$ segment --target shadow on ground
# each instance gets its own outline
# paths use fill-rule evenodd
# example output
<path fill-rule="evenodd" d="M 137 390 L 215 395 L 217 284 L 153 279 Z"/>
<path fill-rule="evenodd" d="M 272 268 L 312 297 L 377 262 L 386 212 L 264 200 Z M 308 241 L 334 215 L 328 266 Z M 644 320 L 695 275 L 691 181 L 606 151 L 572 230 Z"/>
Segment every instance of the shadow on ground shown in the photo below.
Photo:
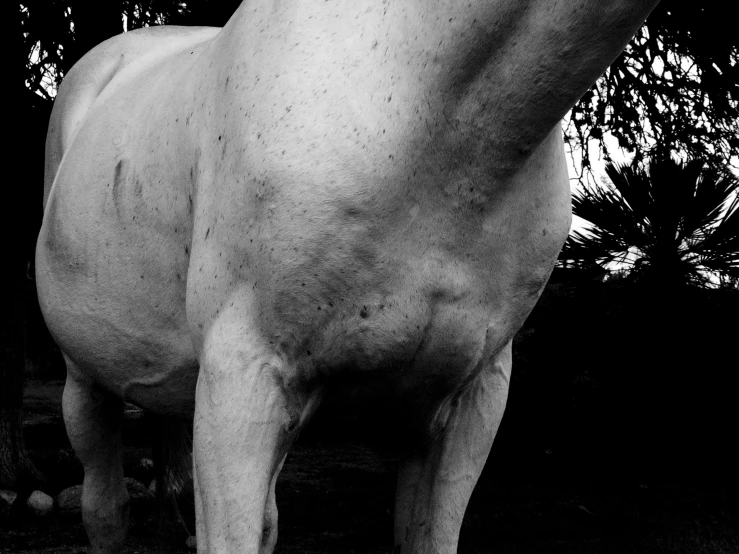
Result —
<path fill-rule="evenodd" d="M 585 482 L 572 478 L 572 472 L 558 472 L 557 464 L 529 476 L 494 451 L 468 508 L 459 547 L 460 554 L 484 553 L 507 554 L 539 553 L 558 554 L 735 554 L 739 552 L 739 506 L 736 483 L 708 485 L 696 474 L 677 481 L 624 484 L 607 476 Z M 340 444 L 307 435 L 295 447 L 283 469 L 277 491 L 280 514 L 280 535 L 277 554 L 392 553 L 393 455 L 359 444 Z M 49 478 L 48 493 L 54 495 L 62 489 L 81 482 L 82 470 L 71 452 L 60 415 L 62 382 L 31 381 L 27 385 L 25 399 L 25 435 L 34 460 Z M 79 515 L 65 516 L 57 512 L 41 518 L 19 513 L 0 521 L 0 551 L 21 554 L 73 554 L 86 552 L 86 539 Z M 163 545 L 157 538 L 153 508 L 139 508 L 134 513 L 124 554 L 192 552 L 183 543 Z M 142 438 L 140 413 L 128 411 L 124 435 L 127 472 L 133 472 L 138 460 L 151 454 Z"/>

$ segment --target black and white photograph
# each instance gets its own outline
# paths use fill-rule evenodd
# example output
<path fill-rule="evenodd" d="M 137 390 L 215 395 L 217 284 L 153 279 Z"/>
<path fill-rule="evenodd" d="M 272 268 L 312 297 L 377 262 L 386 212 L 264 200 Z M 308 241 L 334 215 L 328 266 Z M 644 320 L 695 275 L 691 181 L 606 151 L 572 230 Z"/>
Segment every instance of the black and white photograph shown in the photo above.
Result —
<path fill-rule="evenodd" d="M 0 554 L 739 554 L 739 33 L 731 2 L 664 0 L 26 0 L 4 5 L 7 39 L 5 171 L 0 336 Z"/>

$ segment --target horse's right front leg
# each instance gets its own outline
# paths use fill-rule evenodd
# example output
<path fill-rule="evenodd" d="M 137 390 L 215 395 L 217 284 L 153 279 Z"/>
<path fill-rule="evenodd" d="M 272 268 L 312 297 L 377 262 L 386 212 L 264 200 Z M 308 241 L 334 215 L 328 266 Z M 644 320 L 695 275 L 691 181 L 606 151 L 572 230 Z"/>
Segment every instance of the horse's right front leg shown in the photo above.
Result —
<path fill-rule="evenodd" d="M 296 389 L 294 375 L 290 375 L 291 370 L 258 339 L 251 337 L 248 327 L 223 318 L 215 323 L 204 343 L 197 386 L 194 431 L 194 465 L 198 552 L 216 554 L 268 554 L 273 551 L 276 539 L 276 514 L 273 485 L 285 456 L 311 403 L 307 395 Z"/>

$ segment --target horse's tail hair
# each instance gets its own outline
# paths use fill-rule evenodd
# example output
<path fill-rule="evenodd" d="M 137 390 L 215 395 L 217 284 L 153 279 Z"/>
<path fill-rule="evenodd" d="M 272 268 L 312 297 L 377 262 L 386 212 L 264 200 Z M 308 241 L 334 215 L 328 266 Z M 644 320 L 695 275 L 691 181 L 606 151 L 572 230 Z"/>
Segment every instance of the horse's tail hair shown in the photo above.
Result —
<path fill-rule="evenodd" d="M 192 448 L 192 420 L 181 420 L 156 416 L 154 428 L 153 457 L 155 471 L 158 531 L 161 541 L 172 542 L 179 545 L 194 534 L 194 502 Z"/>

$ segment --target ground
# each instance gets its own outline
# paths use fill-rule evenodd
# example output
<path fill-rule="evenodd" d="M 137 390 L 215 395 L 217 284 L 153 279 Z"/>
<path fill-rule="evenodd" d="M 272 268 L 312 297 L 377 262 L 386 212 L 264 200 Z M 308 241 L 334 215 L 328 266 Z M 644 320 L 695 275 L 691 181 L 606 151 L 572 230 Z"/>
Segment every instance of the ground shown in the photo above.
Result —
<path fill-rule="evenodd" d="M 554 474 L 526 476 L 500 466 L 493 455 L 472 498 L 462 531 L 459 553 L 532 554 L 739 554 L 739 506 L 736 483 L 707 485 L 695 475 L 678 482 L 637 483 L 610 487 L 602 484 L 584 487 Z M 289 456 L 278 483 L 277 496 L 280 514 L 277 554 L 392 553 L 393 455 L 362 444 L 320 440 L 310 435 L 299 442 Z M 49 477 L 49 494 L 81 481 L 81 468 L 69 449 L 60 415 L 62 382 L 29 381 L 25 397 L 25 429 L 27 443 L 36 462 Z M 19 554 L 75 554 L 85 552 L 86 539 L 79 516 L 51 515 L 40 519 L 17 513 L 0 521 L 0 552 Z M 124 554 L 191 553 L 181 541 L 178 546 L 162 546 L 156 538 L 154 517 L 150 509 L 141 509 L 135 512 Z M 142 436 L 141 415 L 130 409 L 124 434 L 127 473 L 136 475 L 136 460 L 150 455 Z"/>

